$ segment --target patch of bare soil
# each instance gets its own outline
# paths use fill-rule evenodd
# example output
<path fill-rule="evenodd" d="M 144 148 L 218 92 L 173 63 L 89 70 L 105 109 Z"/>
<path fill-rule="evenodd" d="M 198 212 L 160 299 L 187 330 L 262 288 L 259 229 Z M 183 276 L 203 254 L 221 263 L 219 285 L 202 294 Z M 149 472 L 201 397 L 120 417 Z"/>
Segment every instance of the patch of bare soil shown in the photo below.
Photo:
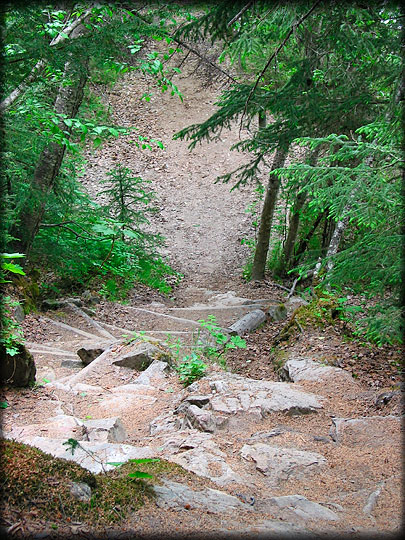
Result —
<path fill-rule="evenodd" d="M 327 326 L 320 328 L 309 326 L 304 328 L 302 333 L 298 331 L 288 342 L 282 342 L 275 347 L 274 339 L 280 330 L 280 323 L 270 323 L 245 337 L 247 344 L 247 349 L 230 350 L 227 356 L 227 365 L 230 370 L 252 378 L 271 380 L 278 380 L 278 370 L 285 359 L 295 357 L 307 357 L 325 364 L 338 367 L 347 371 L 365 387 L 381 392 L 388 389 L 399 388 L 402 380 L 403 358 L 403 351 L 400 347 L 388 345 L 380 346 L 364 343 L 351 337 L 344 325 L 338 321 L 332 326 Z"/>

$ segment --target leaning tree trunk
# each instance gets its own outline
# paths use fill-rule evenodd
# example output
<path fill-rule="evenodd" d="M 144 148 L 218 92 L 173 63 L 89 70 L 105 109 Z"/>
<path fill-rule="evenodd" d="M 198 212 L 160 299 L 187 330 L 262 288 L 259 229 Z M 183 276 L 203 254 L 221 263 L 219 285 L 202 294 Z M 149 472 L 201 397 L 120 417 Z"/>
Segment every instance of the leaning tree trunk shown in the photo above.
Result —
<path fill-rule="evenodd" d="M 288 152 L 288 147 L 286 148 L 279 146 L 276 152 L 273 162 L 271 170 L 269 174 L 269 182 L 267 188 L 262 211 L 258 235 L 251 276 L 252 280 L 260 280 L 264 279 L 265 269 L 269 245 L 271 229 L 274 211 L 280 186 L 280 181 L 278 177 L 272 173 L 273 171 L 283 166 L 285 162 Z"/>
<path fill-rule="evenodd" d="M 296 196 L 289 223 L 289 227 L 287 237 L 284 245 L 283 252 L 281 255 L 274 273 L 279 276 L 285 275 L 289 269 L 294 247 L 296 242 L 299 226 L 301 211 L 306 201 L 306 192 L 301 192 Z"/>
<path fill-rule="evenodd" d="M 299 244 L 293 259 L 292 266 L 297 266 L 298 263 L 301 257 L 305 252 L 308 246 L 309 242 L 316 231 L 319 225 L 322 220 L 326 215 L 328 210 L 326 209 L 320 214 L 319 214 L 305 238 L 303 238 Z"/>
<path fill-rule="evenodd" d="M 38 231 L 45 212 L 47 197 L 53 187 L 62 163 L 66 149 L 66 145 L 50 142 L 43 150 L 40 155 L 35 169 L 31 186 L 34 194 L 32 206 L 21 215 L 21 230 L 25 232 L 20 244 L 21 251 L 26 254 L 26 261 L 29 256 L 33 242 Z M 80 61 L 76 58 L 70 58 L 65 65 L 63 79 L 56 98 L 54 107 L 55 113 L 65 115 L 69 118 L 75 118 L 82 101 L 84 89 L 88 76 L 87 67 L 87 60 L 80 59 L 81 66 L 76 64 Z M 72 130 L 62 120 L 58 126 L 69 136 Z M 86 30 L 81 24 L 74 32 L 80 35 Z"/>
<path fill-rule="evenodd" d="M 286 274 L 291 267 L 291 262 L 293 255 L 293 251 L 296 244 L 299 227 L 301 211 L 307 199 L 307 195 L 305 191 L 300 191 L 297 196 L 292 211 L 289 224 L 289 228 L 286 240 L 284 245 L 283 252 L 275 273 L 279 275 Z M 306 159 L 309 164 L 314 167 L 316 164 L 320 149 L 318 148 L 313 151 L 309 150 L 307 153 Z"/>

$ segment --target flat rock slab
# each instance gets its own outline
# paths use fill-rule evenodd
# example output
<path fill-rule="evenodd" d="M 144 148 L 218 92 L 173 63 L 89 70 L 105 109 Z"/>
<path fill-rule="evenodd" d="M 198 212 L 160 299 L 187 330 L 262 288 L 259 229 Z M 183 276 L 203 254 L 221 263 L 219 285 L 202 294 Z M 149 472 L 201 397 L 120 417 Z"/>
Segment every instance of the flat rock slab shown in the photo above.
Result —
<path fill-rule="evenodd" d="M 131 445 L 107 443 L 100 443 L 80 442 L 80 446 L 76 448 L 73 454 L 70 448 L 63 444 L 66 440 L 35 436 L 26 436 L 21 442 L 39 449 L 55 457 L 69 460 L 77 463 L 84 468 L 95 474 L 105 471 L 115 469 L 114 465 L 108 465 L 107 462 L 126 462 L 130 459 L 147 458 L 151 458 L 155 457 L 153 449 L 149 447 L 136 447 Z"/>
<path fill-rule="evenodd" d="M 232 469 L 226 462 L 226 454 L 220 451 L 214 453 L 208 452 L 203 448 L 197 447 L 181 453 L 170 456 L 168 459 L 180 465 L 185 469 L 190 471 L 202 477 L 208 478 L 220 486 L 223 486 L 235 483 L 240 484 L 249 484 L 248 480 L 232 470 Z"/>
<path fill-rule="evenodd" d="M 272 446 L 262 443 L 257 443 L 253 444 L 245 444 L 240 451 L 241 457 L 249 461 L 254 461 L 256 465 L 256 469 L 263 473 L 269 480 L 272 485 L 278 485 L 282 482 L 288 481 L 291 478 L 300 479 L 304 477 L 312 475 L 318 472 L 327 464 L 327 460 L 321 455 L 317 453 L 276 446 Z"/>
<path fill-rule="evenodd" d="M 324 365 L 318 362 L 315 362 L 309 359 L 303 359 L 291 359 L 286 362 L 282 369 L 281 375 L 285 380 L 294 382 L 305 381 L 313 381 L 322 382 L 327 379 L 340 380 L 355 384 L 352 376 L 346 371 L 340 368 Z"/>
<path fill-rule="evenodd" d="M 150 409 L 157 400 L 157 398 L 149 395 L 137 394 L 132 392 L 123 393 L 116 393 L 100 401 L 98 405 L 101 408 L 108 411 L 113 411 L 122 415 L 126 413 L 134 414 L 134 411 L 141 411 L 146 408 Z"/>
<path fill-rule="evenodd" d="M 211 399 L 209 407 L 215 412 L 233 415 L 243 413 L 255 413 L 259 418 L 263 418 L 274 412 L 283 412 L 287 414 L 303 414 L 315 412 L 322 407 L 322 399 L 312 393 L 305 392 L 299 388 L 284 382 L 275 382 L 256 380 L 225 372 L 218 375 L 208 377 L 209 384 L 214 395 Z"/>
<path fill-rule="evenodd" d="M 37 436 L 55 438 L 62 438 L 66 440 L 69 438 L 74 438 L 77 440 L 82 440 L 84 436 L 84 429 L 81 421 L 71 416 L 61 414 L 51 418 L 40 424 L 33 424 L 22 426 L 14 426 L 8 437 L 24 443 L 28 438 Z"/>
<path fill-rule="evenodd" d="M 348 446 L 359 446 L 378 447 L 388 445 L 401 444 L 401 418 L 396 416 L 374 416 L 372 417 L 364 417 L 353 419 L 333 418 L 330 435 L 334 441 L 340 444 Z"/>
<path fill-rule="evenodd" d="M 242 510 L 253 511 L 252 507 L 247 504 L 243 503 L 236 497 L 215 489 L 207 488 L 200 491 L 195 491 L 191 489 L 186 485 L 164 479 L 163 484 L 153 488 L 157 496 L 156 504 L 161 508 L 166 509 L 173 509 L 177 511 L 186 509 L 198 509 L 203 512 L 208 512 L 216 514 L 234 513 Z"/>
<path fill-rule="evenodd" d="M 322 505 L 309 500 L 304 496 L 296 494 L 297 495 L 292 495 L 268 498 L 267 505 L 267 509 L 269 512 L 276 507 L 280 509 L 286 509 L 291 512 L 297 517 L 303 520 L 315 520 L 336 521 L 340 520 L 337 514 L 328 508 Z"/>

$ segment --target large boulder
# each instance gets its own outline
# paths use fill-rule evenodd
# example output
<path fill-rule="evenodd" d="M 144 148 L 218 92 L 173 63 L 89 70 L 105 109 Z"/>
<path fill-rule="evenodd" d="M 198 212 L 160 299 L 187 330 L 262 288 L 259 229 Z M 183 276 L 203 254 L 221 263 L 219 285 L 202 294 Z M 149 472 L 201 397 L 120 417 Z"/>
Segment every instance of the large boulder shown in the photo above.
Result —
<path fill-rule="evenodd" d="M 330 379 L 334 381 L 338 379 L 344 382 L 354 383 L 353 377 L 346 371 L 341 368 L 325 365 L 307 358 L 298 358 L 288 360 L 281 369 L 280 377 L 284 380 L 295 382 L 304 381 L 310 381 L 321 382 Z"/>
<path fill-rule="evenodd" d="M 151 365 L 154 360 L 160 360 L 169 361 L 171 360 L 170 355 L 151 343 L 145 342 L 136 346 L 133 350 L 128 353 L 113 360 L 113 364 L 117 366 L 130 368 L 135 370 L 142 371 L 146 370 Z"/>
<path fill-rule="evenodd" d="M 111 343 L 112 342 L 106 342 L 99 341 L 95 342 L 91 342 L 86 344 L 83 344 L 81 348 L 76 351 L 81 360 L 84 365 L 87 366 L 104 352 L 105 352 Z"/>
<path fill-rule="evenodd" d="M 17 345 L 17 353 L 13 355 L 8 354 L 4 345 L 0 343 L 0 356 L 1 360 L 0 365 L 0 384 L 3 385 L 7 384 L 8 385 L 18 387 L 26 387 L 31 385 L 35 382 L 36 368 L 34 358 L 26 347 L 22 344 Z"/>

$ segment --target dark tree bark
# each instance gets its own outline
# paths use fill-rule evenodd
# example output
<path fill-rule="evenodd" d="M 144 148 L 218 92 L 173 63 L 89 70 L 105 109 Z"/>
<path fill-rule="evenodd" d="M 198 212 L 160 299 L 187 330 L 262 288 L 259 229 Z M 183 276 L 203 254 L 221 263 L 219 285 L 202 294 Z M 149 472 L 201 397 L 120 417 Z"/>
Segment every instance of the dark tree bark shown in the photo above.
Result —
<path fill-rule="evenodd" d="M 306 236 L 299 244 L 294 257 L 293 261 L 292 266 L 296 266 L 298 264 L 299 260 L 306 250 L 310 240 L 324 217 L 325 217 L 327 210 L 318 215 L 310 230 Z"/>
<path fill-rule="evenodd" d="M 26 260 L 28 259 L 34 239 L 37 233 L 45 212 L 47 197 L 54 184 L 62 163 L 67 146 L 51 142 L 41 153 L 33 175 L 32 190 L 35 194 L 33 204 L 21 217 L 21 229 L 25 232 L 20 244 L 21 251 L 26 254 Z M 56 114 L 66 114 L 69 119 L 76 116 L 83 98 L 83 91 L 88 76 L 86 63 L 83 70 L 83 63 L 78 69 L 75 59 L 70 59 L 65 65 L 63 80 L 58 91 L 54 107 Z M 69 134 L 72 130 L 61 121 L 59 127 Z"/>
<path fill-rule="evenodd" d="M 292 256 L 298 233 L 301 211 L 306 201 L 306 192 L 302 192 L 297 195 L 295 200 L 290 219 L 288 233 L 280 259 L 275 270 L 275 274 L 279 276 L 287 275 L 286 274 L 290 267 L 290 263 Z"/>
<path fill-rule="evenodd" d="M 264 279 L 265 269 L 266 264 L 270 238 L 273 216 L 279 190 L 280 186 L 280 182 L 279 178 L 271 173 L 276 169 L 283 167 L 288 153 L 288 148 L 279 146 L 274 157 L 272 167 L 269 176 L 269 182 L 267 188 L 262 211 L 258 236 L 254 258 L 251 278 L 254 280 L 260 280 Z"/>

